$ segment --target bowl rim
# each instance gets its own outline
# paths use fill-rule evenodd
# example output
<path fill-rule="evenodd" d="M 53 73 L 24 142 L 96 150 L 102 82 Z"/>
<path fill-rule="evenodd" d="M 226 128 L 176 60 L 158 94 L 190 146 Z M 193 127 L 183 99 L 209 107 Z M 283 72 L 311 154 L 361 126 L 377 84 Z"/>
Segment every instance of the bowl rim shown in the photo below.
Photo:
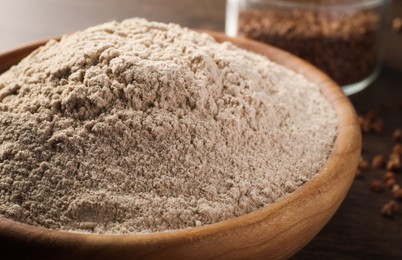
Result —
<path fill-rule="evenodd" d="M 327 183 L 327 179 L 336 179 L 334 185 L 338 184 L 341 186 L 334 196 L 335 200 L 335 208 L 323 208 L 322 212 L 329 215 L 323 226 L 327 223 L 344 198 L 352 183 L 359 159 L 361 148 L 361 135 L 356 113 L 353 107 L 338 85 L 322 72 L 305 61 L 287 52 L 275 47 L 252 40 L 243 38 L 231 38 L 219 32 L 199 30 L 208 34 L 215 38 L 218 42 L 229 41 L 241 47 L 248 46 L 247 50 L 256 52 L 268 57 L 269 59 L 305 76 L 305 77 L 319 86 L 322 93 L 335 110 L 338 118 L 338 134 L 334 143 L 333 149 L 325 164 L 318 173 L 296 190 L 273 203 L 250 213 L 224 221 L 198 227 L 154 233 L 116 234 L 106 234 L 80 233 L 48 229 L 17 222 L 0 216 L 0 234 L 5 233 L 12 238 L 27 241 L 27 239 L 35 239 L 42 236 L 49 240 L 60 241 L 66 241 L 73 244 L 82 243 L 95 246 L 113 245 L 117 246 L 122 243 L 133 245 L 143 245 L 151 243 L 162 244 L 166 241 L 173 241 L 177 244 L 197 239 L 206 239 L 211 236 L 231 230 L 238 230 L 245 229 L 249 226 L 262 225 L 267 218 L 274 218 L 280 215 L 276 214 L 290 204 L 294 205 L 298 201 L 303 201 L 303 197 L 312 192 L 324 195 L 332 186 Z M 24 57 L 33 50 L 45 44 L 50 39 L 45 39 L 31 43 L 0 53 L 0 61 L 6 60 L 13 56 Z M 5 66 L 0 67 L 0 73 L 5 72 Z M 350 156 L 349 160 L 345 161 L 345 155 Z M 342 171 L 333 170 L 340 167 L 344 170 Z M 59 37 L 52 37 L 51 39 L 59 39 Z M 356 169 L 349 169 L 351 165 Z"/>

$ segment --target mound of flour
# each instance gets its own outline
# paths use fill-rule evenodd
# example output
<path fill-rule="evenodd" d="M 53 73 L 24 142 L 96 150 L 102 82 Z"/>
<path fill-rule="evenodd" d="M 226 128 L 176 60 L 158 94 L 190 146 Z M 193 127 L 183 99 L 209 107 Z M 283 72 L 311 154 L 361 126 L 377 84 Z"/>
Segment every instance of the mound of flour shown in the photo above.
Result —
<path fill-rule="evenodd" d="M 121 23 L 113 22 L 94 27 L 62 38 L 61 42 L 51 41 L 31 54 L 0 77 L 0 216 L 24 223 L 53 229 L 102 233 L 126 233 L 153 232 L 193 227 L 222 221 L 251 212 L 271 203 L 294 191 L 318 172 L 329 156 L 337 133 L 337 120 L 335 112 L 321 94 L 318 87 L 301 76 L 270 61 L 265 57 L 240 49 L 229 43 L 218 44 L 206 34 L 200 34 L 173 24 L 163 24 L 132 18 Z"/>

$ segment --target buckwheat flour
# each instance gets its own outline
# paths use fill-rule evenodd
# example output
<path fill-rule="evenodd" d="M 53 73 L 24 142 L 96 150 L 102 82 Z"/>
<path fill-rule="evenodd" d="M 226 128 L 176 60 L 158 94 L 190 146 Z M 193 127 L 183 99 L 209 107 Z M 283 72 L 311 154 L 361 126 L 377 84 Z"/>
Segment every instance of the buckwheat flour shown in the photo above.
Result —
<path fill-rule="evenodd" d="M 294 191 L 318 172 L 330 154 L 337 131 L 337 116 L 315 84 L 259 55 L 240 49 L 229 43 L 218 44 L 211 37 L 185 29 L 173 24 L 168 25 L 132 18 L 121 23 L 113 22 L 94 27 L 62 38 L 61 42 L 51 41 L 31 54 L 0 77 L 0 216 L 24 223 L 53 229 L 102 233 L 130 233 L 163 231 L 199 226 L 225 220 L 251 212 L 271 203 Z"/>

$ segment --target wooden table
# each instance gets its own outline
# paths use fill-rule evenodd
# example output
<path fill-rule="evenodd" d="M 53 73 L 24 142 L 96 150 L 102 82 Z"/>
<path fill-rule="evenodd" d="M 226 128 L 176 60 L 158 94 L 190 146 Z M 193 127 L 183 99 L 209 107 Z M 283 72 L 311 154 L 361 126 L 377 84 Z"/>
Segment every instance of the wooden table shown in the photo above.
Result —
<path fill-rule="evenodd" d="M 0 19 L 0 51 L 7 49 L 28 41 L 82 29 L 88 26 L 116 19 L 121 20 L 128 17 L 139 16 L 154 20 L 166 22 L 175 22 L 188 27 L 210 29 L 220 31 L 224 30 L 225 0 L 219 0 L 172 0 L 168 1 L 160 0 L 141 1 L 137 0 L 72 0 L 68 1 L 56 0 L 1 0 L 0 5 L 2 12 Z M 383 204 L 389 200 L 391 196 L 388 191 L 378 195 L 369 189 L 371 181 L 382 177 L 383 170 L 366 172 L 364 177 L 355 181 L 347 197 L 339 210 L 330 222 L 318 236 L 292 259 L 402 259 L 402 211 L 393 219 L 384 219 L 379 212 Z M 398 127 L 402 128 L 402 108 L 398 108 L 402 100 L 402 35 L 394 35 L 389 33 L 387 42 L 386 55 L 386 63 L 380 76 L 377 81 L 364 91 L 351 97 L 352 101 L 359 112 L 373 109 L 379 112 L 385 123 L 385 132 L 383 136 L 369 135 L 364 136 L 364 147 L 363 156 L 367 159 L 371 159 L 376 153 L 388 154 L 392 143 L 390 136 L 394 128 Z M 402 17 L 402 1 L 393 1 L 393 7 L 390 11 L 390 17 L 396 14 Z M 402 174 L 398 174 L 397 179 L 402 185 Z M 398 204 L 402 210 L 402 203 Z"/>
<path fill-rule="evenodd" d="M 376 179 L 382 179 L 385 170 L 372 170 L 365 172 L 363 177 L 355 180 L 349 193 L 338 211 L 330 222 L 312 242 L 296 255 L 293 259 L 402 259 L 402 216 L 401 212 L 391 220 L 381 216 L 380 211 L 381 207 L 393 197 L 387 188 L 380 194 L 371 191 L 370 186 L 371 182 Z M 385 122 L 385 131 L 383 135 L 379 136 L 375 134 L 363 135 L 363 158 L 370 160 L 377 154 L 388 155 L 392 147 L 393 141 L 391 137 L 393 129 L 397 127 L 402 128 L 402 76 L 402 72 L 385 67 L 377 81 L 364 91 L 351 97 L 352 101 L 359 112 L 363 113 L 369 110 L 375 110 Z M 402 185 L 402 174 L 400 173 L 395 176 Z M 402 210 L 402 202 L 397 203 Z"/>

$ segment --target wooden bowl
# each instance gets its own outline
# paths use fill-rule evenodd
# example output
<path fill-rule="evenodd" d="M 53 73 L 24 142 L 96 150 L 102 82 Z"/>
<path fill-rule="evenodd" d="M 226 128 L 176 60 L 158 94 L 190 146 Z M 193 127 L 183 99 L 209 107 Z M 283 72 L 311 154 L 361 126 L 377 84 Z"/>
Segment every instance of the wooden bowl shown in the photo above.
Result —
<path fill-rule="evenodd" d="M 254 212 L 226 221 L 201 227 L 169 232 L 137 235 L 97 235 L 62 232 L 31 226 L 0 218 L 0 242 L 1 254 L 11 255 L 16 258 L 21 256 L 38 258 L 97 259 L 221 259 L 282 259 L 289 258 L 314 238 L 330 219 L 341 204 L 353 180 L 358 163 L 361 149 L 361 135 L 355 111 L 348 99 L 334 82 L 319 70 L 302 60 L 282 50 L 252 40 L 231 38 L 215 32 L 208 32 L 220 42 L 229 41 L 245 49 L 259 53 L 284 66 L 302 74 L 307 78 L 319 85 L 323 94 L 335 109 L 339 120 L 339 132 L 334 145 L 334 149 L 326 164 L 316 176 L 294 192 L 274 203 Z M 0 72 L 4 71 L 17 62 L 47 41 L 40 41 L 0 54 Z"/>

